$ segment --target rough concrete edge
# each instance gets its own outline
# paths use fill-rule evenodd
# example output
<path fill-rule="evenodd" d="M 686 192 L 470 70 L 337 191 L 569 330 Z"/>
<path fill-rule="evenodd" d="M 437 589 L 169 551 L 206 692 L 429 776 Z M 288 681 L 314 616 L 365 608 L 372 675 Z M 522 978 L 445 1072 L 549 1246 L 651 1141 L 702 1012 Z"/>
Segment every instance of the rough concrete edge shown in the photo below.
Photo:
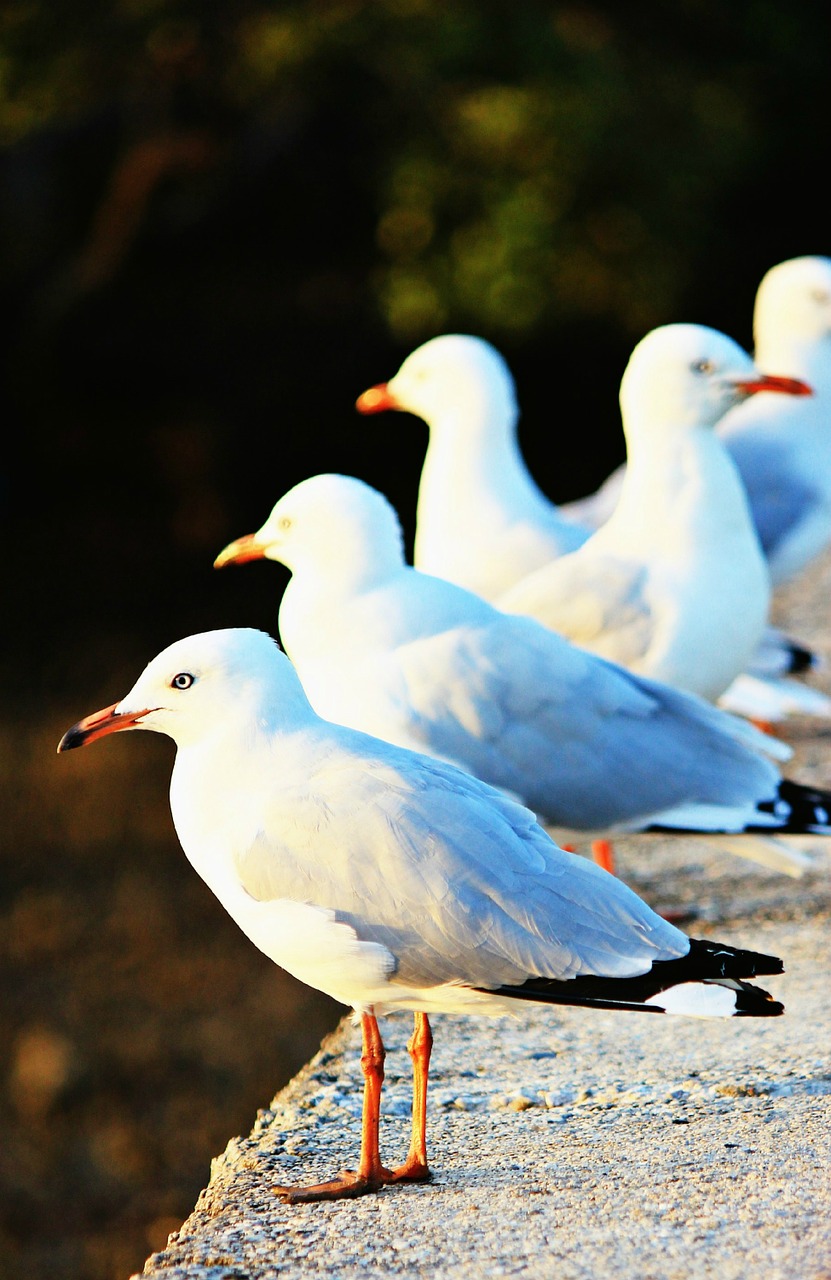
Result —
<path fill-rule="evenodd" d="M 142 1270 L 130 1276 L 128 1280 L 147 1280 L 154 1277 L 163 1280 L 251 1280 L 251 1271 L 230 1259 L 209 1264 L 167 1262 L 171 1257 L 171 1249 L 186 1239 L 193 1241 L 209 1238 L 213 1222 L 220 1208 L 227 1203 L 231 1186 L 238 1179 L 250 1176 L 252 1165 L 252 1152 L 257 1148 L 264 1131 L 278 1121 L 284 1132 L 292 1132 L 305 1099 L 311 1091 L 317 1074 L 341 1061 L 353 1042 L 355 1031 L 352 1014 L 346 1012 L 335 1029 L 324 1037 L 317 1052 L 275 1095 L 267 1108 L 260 1109 L 249 1135 L 232 1137 L 222 1152 L 211 1160 L 209 1179 L 181 1227 L 170 1235 L 166 1247 L 148 1256 Z"/>

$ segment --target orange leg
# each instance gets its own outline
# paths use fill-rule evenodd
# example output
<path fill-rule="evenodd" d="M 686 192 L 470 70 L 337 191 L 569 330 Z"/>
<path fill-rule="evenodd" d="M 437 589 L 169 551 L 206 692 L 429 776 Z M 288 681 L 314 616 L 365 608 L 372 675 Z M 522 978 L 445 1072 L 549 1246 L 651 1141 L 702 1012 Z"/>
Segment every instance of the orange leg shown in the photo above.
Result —
<path fill-rule="evenodd" d="M 597 864 L 612 874 L 615 874 L 614 857 L 613 845 L 610 840 L 599 839 L 592 842 L 591 849 L 594 860 Z"/>
<path fill-rule="evenodd" d="M 426 1108 L 429 1067 L 433 1041 L 431 1028 L 426 1014 L 418 1012 L 414 1013 L 414 1032 L 407 1046 L 413 1065 L 412 1133 L 409 1151 L 404 1163 L 392 1172 L 396 1180 L 425 1180 L 430 1177 L 426 1149 Z"/>
<path fill-rule="evenodd" d="M 591 850 L 594 861 L 610 873 L 615 875 L 614 862 L 614 855 L 612 843 L 607 840 L 598 839 L 592 842 Z M 562 844 L 561 847 L 566 851 L 572 853 L 576 852 L 575 846 L 571 844 Z"/>
<path fill-rule="evenodd" d="M 775 737 L 779 736 L 778 727 L 773 723 L 769 721 L 754 718 L 750 717 L 750 723 L 767 735 Z"/>
<path fill-rule="evenodd" d="M 361 1149 L 358 1170 L 344 1170 L 339 1177 L 328 1182 L 306 1186 L 277 1186 L 272 1189 L 286 1203 L 314 1202 L 355 1197 L 378 1190 L 383 1185 L 402 1180 L 421 1180 L 429 1177 L 426 1159 L 426 1084 L 432 1038 L 426 1016 L 416 1014 L 416 1028 L 409 1046 L 414 1065 L 413 1134 L 407 1161 L 397 1170 L 386 1169 L 381 1163 L 379 1149 L 380 1104 L 384 1073 L 385 1050 L 376 1017 L 372 1014 L 361 1014 L 362 1046 L 361 1067 L 364 1079 Z"/>

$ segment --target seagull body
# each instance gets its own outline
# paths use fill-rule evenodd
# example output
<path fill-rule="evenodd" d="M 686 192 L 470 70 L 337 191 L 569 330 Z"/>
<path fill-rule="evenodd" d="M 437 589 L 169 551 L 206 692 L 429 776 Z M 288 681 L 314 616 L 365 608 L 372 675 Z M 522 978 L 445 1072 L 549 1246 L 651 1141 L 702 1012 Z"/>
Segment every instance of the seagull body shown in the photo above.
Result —
<path fill-rule="evenodd" d="M 733 408 L 722 421 L 718 430 L 745 483 L 755 523 L 776 586 L 798 575 L 831 541 L 831 258 L 811 256 L 780 262 L 765 275 L 759 287 L 754 310 L 754 351 L 758 365 L 803 379 L 814 391 L 813 397 L 798 400 L 762 398 Z"/>
<path fill-rule="evenodd" d="M 514 381 L 503 357 L 490 343 L 470 335 L 448 334 L 433 338 L 411 353 L 390 381 L 369 389 L 358 398 L 357 408 L 367 414 L 395 408 L 423 417 L 430 432 L 419 485 L 413 564 L 422 571 L 442 577 L 491 600 L 518 579 L 551 560 L 578 547 L 590 531 L 565 518 L 533 481 L 517 441 L 518 410 Z"/>
<path fill-rule="evenodd" d="M 117 730 L 143 728 L 169 735 L 177 745 L 169 795 L 176 830 L 187 857 L 247 936 L 282 968 L 355 1010 L 363 1026 L 365 1091 L 361 1162 L 357 1172 L 310 1188 L 275 1188 L 289 1201 L 356 1196 L 391 1181 L 426 1179 L 425 1103 L 430 1051 L 429 1012 L 459 1011 L 501 1014 L 522 1000 L 707 1016 L 770 1016 L 783 1007 L 743 979 L 782 971 L 781 960 L 689 938 L 653 911 L 616 878 L 556 845 L 524 808 L 460 770 L 322 719 L 314 712 L 286 655 L 262 632 L 236 628 L 187 637 L 156 656 L 123 700 L 78 722 L 60 741 L 62 752 Z M 397 1171 L 384 1168 L 378 1154 L 378 1116 L 384 1052 L 376 1017 L 401 1008 L 415 1012 L 413 1137 L 407 1161 Z"/>
<path fill-rule="evenodd" d="M 728 407 L 762 391 L 805 392 L 804 383 L 763 376 L 745 352 L 725 335 L 703 326 L 673 323 L 651 331 L 635 347 L 621 381 L 620 405 L 627 446 L 627 468 L 617 505 L 608 519 L 577 551 L 550 562 L 496 599 L 500 608 L 534 617 L 574 642 L 636 671 L 715 701 L 747 666 L 765 635 L 771 592 L 770 578 L 739 474 L 714 429 Z"/>
<path fill-rule="evenodd" d="M 782 780 L 769 755 L 787 758 L 790 749 L 700 699 L 636 675 L 574 645 L 533 620 L 503 613 L 469 591 L 405 565 L 400 524 L 392 507 L 378 491 L 351 476 L 319 475 L 301 482 L 280 499 L 260 531 L 231 543 L 216 559 L 217 566 L 265 557 L 284 563 L 292 572 L 278 611 L 280 636 L 314 708 L 323 717 L 455 764 L 518 798 L 549 822 L 576 830 L 640 829 L 651 824 L 697 831 L 783 831 L 829 823 L 812 801 L 801 815 L 781 794 Z"/>

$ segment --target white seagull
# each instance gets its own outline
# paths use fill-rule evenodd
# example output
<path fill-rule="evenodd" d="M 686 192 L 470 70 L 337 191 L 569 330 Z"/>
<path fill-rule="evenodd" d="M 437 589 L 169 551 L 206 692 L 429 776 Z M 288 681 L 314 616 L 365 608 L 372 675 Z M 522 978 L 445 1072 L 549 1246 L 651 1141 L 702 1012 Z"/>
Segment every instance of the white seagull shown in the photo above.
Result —
<path fill-rule="evenodd" d="M 577 831 L 639 830 L 648 827 L 717 832 L 831 832 L 831 797 L 783 780 L 768 755 L 787 759 L 790 748 L 696 697 L 632 673 L 574 645 L 533 620 L 504 613 L 469 591 L 405 565 L 399 518 L 383 494 L 354 477 L 324 473 L 301 482 L 280 499 L 259 531 L 230 543 L 214 561 L 217 567 L 266 557 L 284 564 L 292 573 L 278 609 L 280 638 L 317 713 L 328 719 L 451 762 L 522 800 L 546 821 Z M 771 842 L 742 837 L 736 851 L 765 860 Z M 792 869 L 795 855 L 788 849 L 780 869 Z"/>
<path fill-rule="evenodd" d="M 781 959 L 688 937 L 649 908 L 635 893 L 589 861 L 559 849 L 525 809 L 455 768 L 323 720 L 314 712 L 288 659 L 265 632 L 233 628 L 180 639 L 152 660 L 124 699 L 80 721 L 64 735 L 57 750 L 65 751 L 115 731 L 143 728 L 168 735 L 177 747 L 169 792 L 173 818 L 184 853 L 249 939 L 284 970 L 353 1009 L 362 1023 L 364 1099 L 359 1167 L 322 1184 L 272 1189 L 289 1203 L 355 1197 L 393 1182 L 427 1180 L 426 1096 L 432 1036 L 428 1015 L 447 1011 L 499 1015 L 524 1001 L 697 1016 L 775 1016 L 783 1006 L 745 979 L 783 972 Z M 379 1112 L 385 1054 L 377 1017 L 398 1010 L 414 1010 L 412 1134 L 408 1156 L 398 1169 L 382 1165 L 379 1149 Z"/>
<path fill-rule="evenodd" d="M 721 332 L 695 324 L 669 324 L 652 330 L 634 347 L 620 383 L 620 407 L 627 448 L 627 465 L 618 503 L 605 523 L 575 552 L 551 561 L 510 588 L 494 602 L 506 611 L 532 616 L 579 645 L 639 672 L 715 702 L 745 669 L 764 639 L 772 595 L 769 570 L 752 521 L 742 480 L 714 427 L 729 408 L 762 392 L 789 393 L 768 399 L 800 397 L 809 391 L 802 381 L 763 374 L 741 347 Z"/>
<path fill-rule="evenodd" d="M 745 483 L 754 521 L 776 586 L 798 574 L 831 540 L 831 257 L 805 256 L 779 262 L 765 274 L 757 291 L 753 314 L 754 357 L 759 367 L 805 380 L 814 393 L 804 400 L 759 398 L 735 406 L 721 420 L 718 429 Z M 597 529 L 608 518 L 619 498 L 626 463 L 617 468 L 594 494 L 566 505 L 562 510 L 570 518 Z"/>
<path fill-rule="evenodd" d="M 736 407 L 727 414 L 718 429 L 744 481 L 758 533 L 769 562 L 774 587 L 798 575 L 831 541 L 831 258 L 815 256 L 798 258 L 779 263 L 766 274 L 759 287 L 754 312 L 754 352 L 758 365 L 802 378 L 813 388 L 813 397 L 804 400 L 760 401 Z"/>
<path fill-rule="evenodd" d="M 579 546 L 591 530 L 563 518 L 532 478 L 520 450 L 517 435 L 518 409 L 514 380 L 504 358 L 489 342 L 469 334 L 445 334 L 429 340 L 411 353 L 391 380 L 366 390 L 355 405 L 365 415 L 395 408 L 422 417 L 430 432 L 419 485 L 414 548 L 414 566 L 463 586 L 491 600 L 517 580 L 558 556 Z"/>

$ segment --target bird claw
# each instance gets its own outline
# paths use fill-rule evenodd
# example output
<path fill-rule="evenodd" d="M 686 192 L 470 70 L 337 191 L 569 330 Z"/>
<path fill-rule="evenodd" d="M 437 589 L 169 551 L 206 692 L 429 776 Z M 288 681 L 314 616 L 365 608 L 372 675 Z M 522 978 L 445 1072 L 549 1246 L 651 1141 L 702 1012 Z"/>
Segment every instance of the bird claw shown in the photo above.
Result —
<path fill-rule="evenodd" d="M 395 1169 L 388 1169 L 382 1166 L 373 1174 L 365 1176 L 351 1170 L 343 1170 L 338 1177 L 327 1182 L 305 1186 L 294 1186 L 276 1185 L 271 1190 L 286 1204 L 309 1203 L 346 1198 L 354 1198 L 381 1190 L 385 1186 L 400 1182 L 429 1181 L 432 1175 L 426 1165 L 409 1161 Z"/>
<path fill-rule="evenodd" d="M 392 1170 L 383 1170 L 389 1182 L 409 1182 L 428 1181 L 432 1180 L 432 1174 L 428 1166 L 420 1161 L 408 1161 Z"/>
<path fill-rule="evenodd" d="M 273 1192 L 286 1204 L 309 1203 L 346 1198 L 353 1198 L 376 1191 L 384 1184 L 374 1178 L 360 1177 L 357 1173 L 350 1171 L 343 1171 L 340 1176 L 327 1182 L 302 1186 L 291 1186 L 279 1185 L 272 1188 Z"/>

